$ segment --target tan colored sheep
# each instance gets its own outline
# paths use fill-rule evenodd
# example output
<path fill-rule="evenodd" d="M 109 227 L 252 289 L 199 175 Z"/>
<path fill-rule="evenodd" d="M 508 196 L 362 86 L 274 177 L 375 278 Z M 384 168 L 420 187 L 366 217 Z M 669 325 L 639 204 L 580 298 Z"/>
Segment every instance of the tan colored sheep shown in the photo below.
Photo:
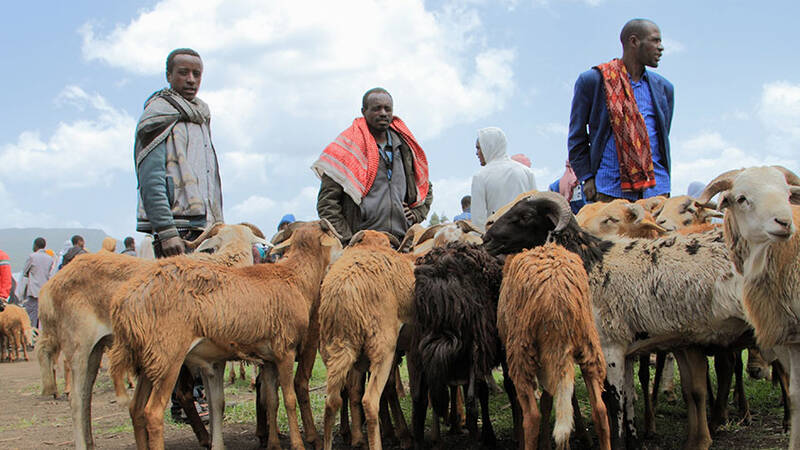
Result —
<path fill-rule="evenodd" d="M 76 448 L 90 448 L 94 446 L 91 428 L 91 405 L 92 389 L 103 353 L 112 340 L 110 310 L 112 297 L 119 287 L 136 274 L 153 266 L 156 262 L 103 251 L 95 254 L 84 255 L 66 266 L 44 285 L 40 293 L 39 315 L 43 330 L 36 345 L 42 380 L 42 395 L 57 395 L 55 364 L 61 351 L 65 357 L 65 371 L 73 375 L 67 379 L 67 393 L 74 384 L 70 398 Z M 251 225 L 218 225 L 211 228 L 193 243 L 191 247 L 202 246 L 198 249 L 216 249 L 216 253 L 210 255 L 201 251 L 191 254 L 192 258 L 233 266 L 252 264 L 252 245 L 265 242 L 259 230 Z M 195 412 L 193 426 L 201 443 L 208 440 L 208 435 Z M 123 379 L 113 379 L 117 397 L 124 402 L 127 398 Z M 190 412 L 195 410 L 189 399 Z"/>
<path fill-rule="evenodd" d="M 8 354 L 8 359 L 13 362 L 20 359 L 19 349 L 22 348 L 24 359 L 29 360 L 27 349 L 31 336 L 31 326 L 30 319 L 24 308 L 11 304 L 7 304 L 2 312 L 0 312 L 0 361 L 5 360 L 4 354 L 8 344 L 11 348 Z"/>
<path fill-rule="evenodd" d="M 281 263 L 229 268 L 197 261 L 181 256 L 158 261 L 146 271 L 139 274 L 119 289 L 114 297 L 112 315 L 114 342 L 110 355 L 112 374 L 119 375 L 132 368 L 139 376 L 130 410 L 137 445 L 141 448 L 164 449 L 163 414 L 182 363 L 199 371 L 204 379 L 209 401 L 213 448 L 223 448 L 222 419 L 224 406 L 223 375 L 225 360 L 246 359 L 264 363 L 264 383 L 269 415 L 269 449 L 280 448 L 277 429 L 277 382 L 281 388 L 288 417 L 292 448 L 304 449 L 295 409 L 297 401 L 292 379 L 295 358 L 302 348 L 309 324 L 310 311 L 318 300 L 320 285 L 329 264 L 341 250 L 338 236 L 328 222 L 293 223 L 292 245 Z"/>
<path fill-rule="evenodd" d="M 599 438 L 599 448 L 610 449 L 610 431 L 607 414 L 601 395 L 606 374 L 605 361 L 592 314 L 592 306 L 587 275 L 580 257 L 556 244 L 550 243 L 510 257 L 505 264 L 497 314 L 498 330 L 506 350 L 509 373 L 514 383 L 523 414 L 524 448 L 528 450 L 537 449 L 540 417 L 536 399 L 537 383 L 554 397 L 556 412 L 556 424 L 552 432 L 558 448 L 568 448 L 568 438 L 573 427 L 572 399 L 574 383 L 573 363 L 579 364 L 589 395 L 594 425 Z"/>

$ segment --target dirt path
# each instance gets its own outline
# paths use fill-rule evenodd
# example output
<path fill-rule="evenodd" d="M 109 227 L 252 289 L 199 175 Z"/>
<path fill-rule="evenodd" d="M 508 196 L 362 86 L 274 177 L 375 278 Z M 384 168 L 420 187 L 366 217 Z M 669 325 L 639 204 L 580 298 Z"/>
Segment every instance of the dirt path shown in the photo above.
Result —
<path fill-rule="evenodd" d="M 0 363 L 0 449 L 28 449 L 69 448 L 73 446 L 72 427 L 68 400 L 63 396 L 57 399 L 40 397 L 39 369 L 33 353 L 29 362 Z M 769 408 L 756 406 L 753 410 L 755 423 L 747 427 L 728 426 L 715 436 L 712 449 L 736 450 L 786 448 L 789 436 L 780 431 L 780 409 L 777 405 L 777 395 L 773 391 L 767 401 Z M 114 402 L 114 392 L 105 370 L 101 369 L 95 388 L 92 408 L 94 433 L 96 446 L 101 449 L 135 449 L 135 443 L 127 410 Z M 226 447 L 232 449 L 254 449 L 259 447 L 255 434 L 255 426 L 249 418 L 237 420 L 234 404 L 249 405 L 254 401 L 255 394 L 244 388 L 226 392 L 226 419 L 224 434 Z M 659 435 L 656 439 L 644 443 L 643 448 L 648 449 L 679 449 L 685 437 L 685 407 L 680 402 L 673 407 L 664 403 L 657 418 Z M 166 447 L 170 449 L 194 449 L 199 448 L 189 426 L 174 424 L 168 421 L 165 430 Z M 504 412 L 507 401 L 504 394 L 494 398 L 493 416 L 499 449 L 512 449 L 508 419 L 494 418 Z M 445 435 L 442 448 L 467 450 L 482 448 L 475 442 L 470 440 L 467 435 Z M 337 436 L 334 449 L 348 449 Z M 396 444 L 384 441 L 384 448 L 393 450 L 399 448 Z M 289 448 L 288 439 L 282 435 L 283 448 Z M 321 432 L 321 413 L 316 422 Z M 733 424 L 737 413 L 732 412 Z M 410 423 L 410 413 L 406 418 Z"/>

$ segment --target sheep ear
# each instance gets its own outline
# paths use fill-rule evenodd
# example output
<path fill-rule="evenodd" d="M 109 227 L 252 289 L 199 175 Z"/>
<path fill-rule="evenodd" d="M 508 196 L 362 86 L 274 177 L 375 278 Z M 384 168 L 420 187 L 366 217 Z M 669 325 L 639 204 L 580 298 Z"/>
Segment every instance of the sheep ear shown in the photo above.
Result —
<path fill-rule="evenodd" d="M 794 205 L 800 205 L 800 187 L 794 186 L 790 186 L 790 203 Z"/>
<path fill-rule="evenodd" d="M 626 219 L 631 223 L 636 224 L 640 223 L 643 219 L 645 214 L 644 208 L 640 205 L 632 203 L 627 205 L 626 212 Z"/>

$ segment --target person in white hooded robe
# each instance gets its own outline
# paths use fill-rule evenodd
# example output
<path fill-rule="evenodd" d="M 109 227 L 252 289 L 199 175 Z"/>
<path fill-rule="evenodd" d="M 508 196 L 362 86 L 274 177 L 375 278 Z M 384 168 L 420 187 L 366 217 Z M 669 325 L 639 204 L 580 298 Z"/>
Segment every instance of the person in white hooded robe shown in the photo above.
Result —
<path fill-rule="evenodd" d="M 472 178 L 471 194 L 472 200 L 472 223 L 481 229 L 485 227 L 486 219 L 493 213 L 501 207 L 510 202 L 518 195 L 527 191 L 536 189 L 535 178 L 532 170 L 524 165 L 511 159 L 507 153 L 507 140 L 503 131 L 496 127 L 488 127 L 479 130 L 476 143 L 477 155 L 482 167 Z"/>

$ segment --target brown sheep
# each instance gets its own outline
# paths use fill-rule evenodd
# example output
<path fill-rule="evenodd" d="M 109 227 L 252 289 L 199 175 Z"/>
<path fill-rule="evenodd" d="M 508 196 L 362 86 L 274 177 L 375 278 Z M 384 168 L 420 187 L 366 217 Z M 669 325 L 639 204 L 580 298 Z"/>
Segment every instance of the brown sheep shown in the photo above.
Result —
<path fill-rule="evenodd" d="M 372 449 L 382 449 L 378 421 L 379 401 L 393 366 L 396 345 L 401 326 L 411 321 L 413 310 L 414 265 L 410 256 L 393 251 L 387 237 L 377 232 L 364 230 L 362 243 L 346 249 L 340 259 L 332 265 L 322 284 L 319 313 L 321 337 L 320 352 L 327 368 L 327 394 L 324 418 L 324 444 L 326 450 L 332 449 L 332 431 L 335 415 L 342 403 L 341 391 L 347 381 L 350 392 L 350 403 L 353 416 L 352 445 L 364 444 L 364 439 L 360 429 L 360 417 L 356 384 L 367 367 L 372 374 L 362 400 L 366 417 L 369 444 Z M 352 240 L 359 240 L 358 233 Z"/>
<path fill-rule="evenodd" d="M 103 353 L 113 338 L 111 331 L 111 298 L 118 288 L 136 274 L 153 266 L 156 262 L 103 251 L 78 258 L 58 272 L 41 290 L 39 311 L 42 331 L 36 346 L 42 380 L 42 395 L 57 395 L 55 364 L 62 350 L 65 357 L 65 375 L 72 374 L 67 379 L 66 392 L 74 384 L 75 389 L 70 398 L 76 448 L 90 448 L 94 446 L 91 427 L 91 403 L 92 389 Z M 211 255 L 198 250 L 189 257 L 230 266 L 253 264 L 251 246 L 264 242 L 261 231 L 249 224 L 235 225 L 218 224 L 199 237 L 190 246 L 217 250 Z M 192 425 L 201 443 L 208 441 L 208 436 L 188 396 L 183 406 L 194 412 Z M 122 378 L 113 380 L 117 397 L 122 402 L 128 401 Z"/>
<path fill-rule="evenodd" d="M 222 448 L 222 418 L 224 406 L 223 375 L 225 360 L 246 359 L 264 363 L 264 383 L 268 405 L 269 449 L 280 448 L 277 429 L 277 382 L 281 388 L 288 417 L 292 448 L 304 449 L 296 414 L 296 396 L 292 380 L 293 362 L 303 346 L 309 324 L 310 311 L 318 300 L 320 285 L 329 264 L 341 251 L 339 237 L 326 220 L 316 222 L 293 224 L 292 245 L 281 263 L 229 268 L 197 261 L 181 256 L 158 261 L 147 271 L 139 274 L 118 290 L 112 301 L 112 315 L 114 342 L 110 355 L 112 374 L 118 375 L 132 369 L 138 374 L 138 380 L 130 410 L 137 445 L 141 448 L 164 449 L 164 412 L 182 363 L 199 370 L 204 379 L 209 401 L 213 448 Z"/>
<path fill-rule="evenodd" d="M 3 355 L 7 347 L 6 342 L 12 347 L 8 353 L 8 359 L 13 362 L 20 359 L 19 349 L 22 347 L 24 358 L 27 362 L 29 359 L 27 349 L 30 339 L 32 329 L 29 317 L 25 310 L 18 306 L 11 304 L 7 304 L 2 312 L 0 312 L 0 361 L 6 359 Z"/>
<path fill-rule="evenodd" d="M 581 209 L 576 216 L 579 225 L 586 230 L 600 236 L 618 235 L 633 238 L 655 238 L 665 233 L 665 229 L 657 225 L 652 215 L 641 206 L 623 199 L 618 199 L 608 203 L 597 202 L 588 204 Z"/>
<path fill-rule="evenodd" d="M 601 397 L 603 381 L 606 375 L 605 363 L 593 317 L 588 278 L 581 259 L 557 244 L 549 243 L 543 246 L 511 256 L 505 263 L 497 314 L 498 330 L 506 350 L 509 373 L 514 383 L 523 414 L 524 448 L 530 450 L 537 449 L 540 417 L 535 394 L 537 383 L 553 396 L 556 408 L 556 424 L 552 432 L 558 449 L 567 447 L 573 416 L 571 399 L 574 385 L 574 362 L 579 364 L 588 390 L 594 424 L 599 438 L 599 448 L 610 449 L 610 431 L 606 409 Z"/>

